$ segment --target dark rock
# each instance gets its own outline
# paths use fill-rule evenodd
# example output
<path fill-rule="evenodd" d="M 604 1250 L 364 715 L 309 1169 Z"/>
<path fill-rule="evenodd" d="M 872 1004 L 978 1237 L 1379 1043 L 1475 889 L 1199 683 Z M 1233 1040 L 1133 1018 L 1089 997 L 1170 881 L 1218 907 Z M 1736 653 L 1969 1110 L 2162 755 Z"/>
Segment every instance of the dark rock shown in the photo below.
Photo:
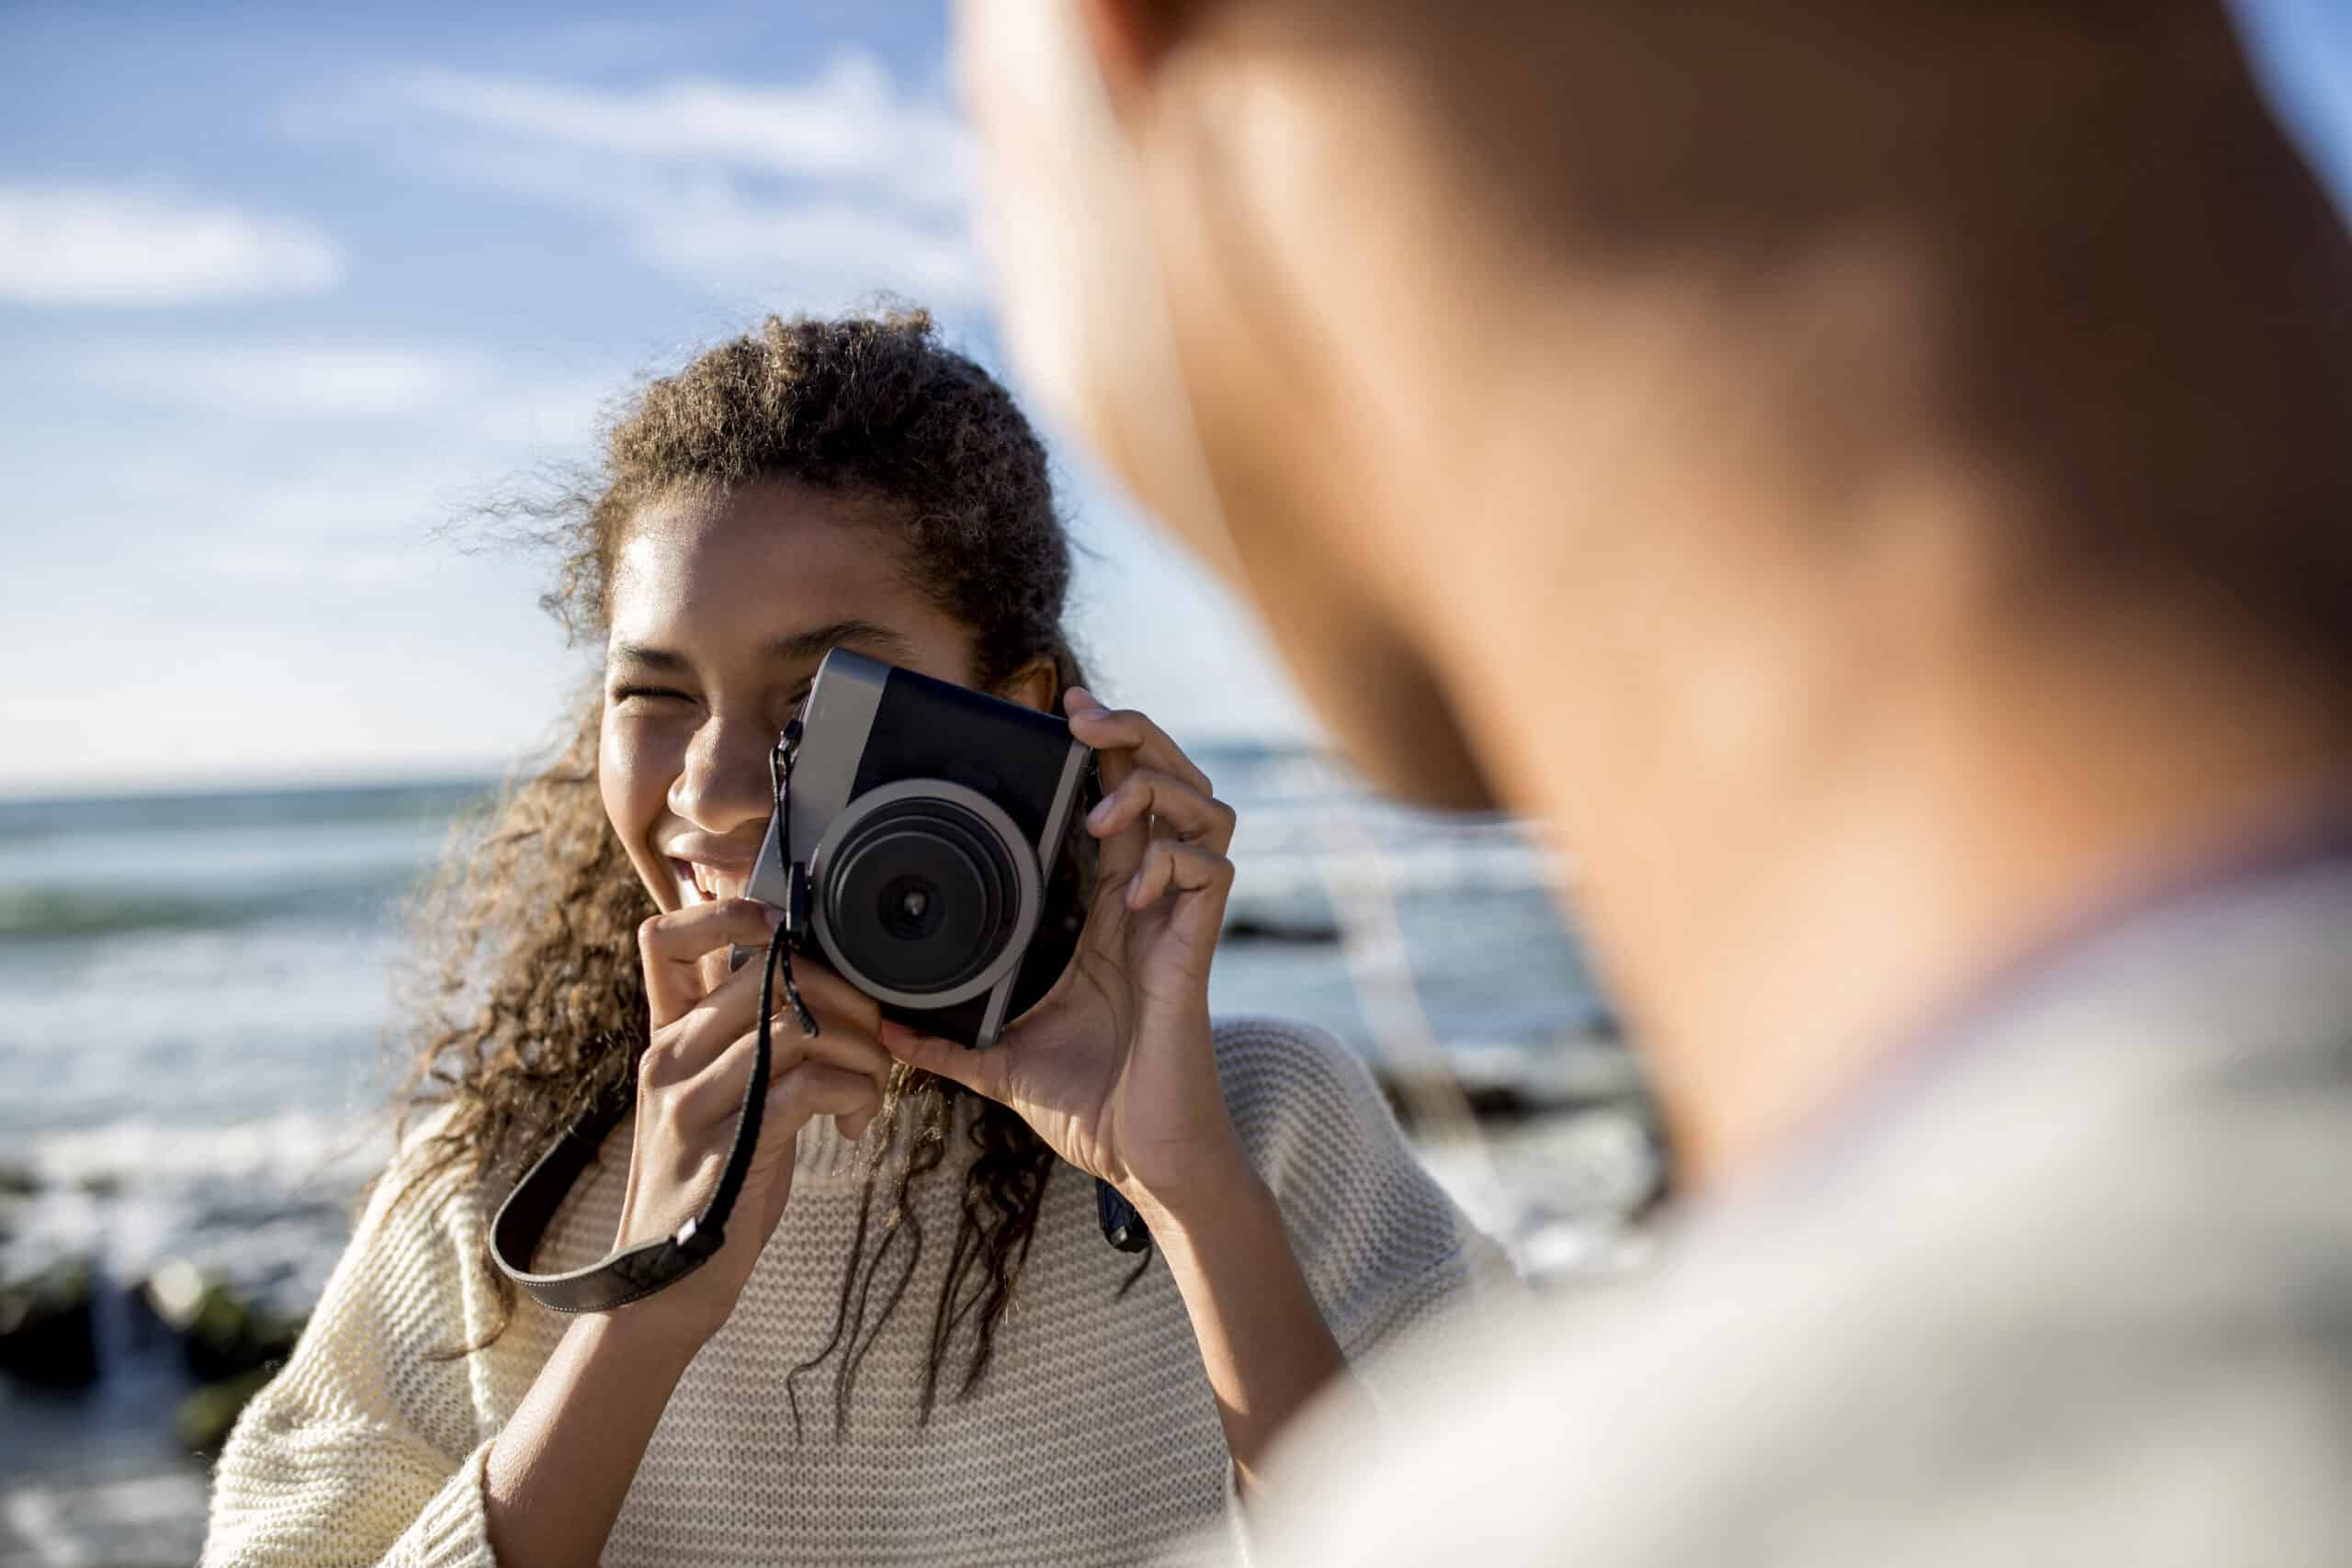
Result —
<path fill-rule="evenodd" d="M 1559 1108 L 1532 1098 L 1521 1086 L 1506 1082 L 1476 1082 L 1455 1078 L 1422 1078 L 1382 1071 L 1375 1077 L 1401 1124 L 1411 1131 L 1419 1125 L 1420 1105 L 1434 1103 L 1460 1107 L 1479 1122 L 1515 1121 Z"/>
<path fill-rule="evenodd" d="M 1449 1051 L 1442 1064 L 1425 1068 L 1376 1059 L 1372 1063 L 1375 1077 L 1399 1121 L 1409 1131 L 1427 1131 L 1418 1125 L 1424 1118 L 1445 1122 L 1465 1112 L 1480 1122 L 1507 1125 L 1548 1118 L 1566 1111 L 1609 1108 L 1645 1117 L 1653 1114 L 1637 1055 L 1607 1033 L 1589 1032 L 1546 1044 Z"/>
<path fill-rule="evenodd" d="M 159 1268 L 141 1286 L 140 1294 L 150 1312 L 178 1337 L 191 1374 L 209 1383 L 230 1380 L 281 1361 L 291 1350 L 303 1326 L 303 1319 L 270 1311 L 222 1281 L 209 1278 L 186 1259 L 175 1259 Z"/>
<path fill-rule="evenodd" d="M 92 1311 L 92 1274 L 87 1261 L 68 1258 L 18 1280 L 0 1285 L 0 1370 L 29 1382 L 54 1388 L 83 1388 L 95 1382 L 99 1371 Z"/>
<path fill-rule="evenodd" d="M 1288 919 L 1269 915 L 1242 913 L 1229 916 L 1223 928 L 1222 940 L 1230 942 L 1258 942 L 1323 945 L 1338 943 L 1342 938 L 1337 924 L 1320 919 Z"/>

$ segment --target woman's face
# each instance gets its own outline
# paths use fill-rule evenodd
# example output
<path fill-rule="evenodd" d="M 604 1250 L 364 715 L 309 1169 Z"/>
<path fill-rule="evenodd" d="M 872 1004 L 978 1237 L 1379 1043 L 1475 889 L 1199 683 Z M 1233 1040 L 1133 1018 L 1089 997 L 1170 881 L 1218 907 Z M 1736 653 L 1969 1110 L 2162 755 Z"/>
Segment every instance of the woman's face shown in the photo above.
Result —
<path fill-rule="evenodd" d="M 721 497 L 683 495 L 643 508 L 634 521 L 613 575 L 599 778 L 606 812 L 650 893 L 663 910 L 742 895 L 773 809 L 768 758 L 781 729 L 797 710 L 825 652 L 837 645 L 961 684 L 973 684 L 971 634 L 907 581 L 899 547 L 874 502 L 786 483 L 761 483 Z"/>

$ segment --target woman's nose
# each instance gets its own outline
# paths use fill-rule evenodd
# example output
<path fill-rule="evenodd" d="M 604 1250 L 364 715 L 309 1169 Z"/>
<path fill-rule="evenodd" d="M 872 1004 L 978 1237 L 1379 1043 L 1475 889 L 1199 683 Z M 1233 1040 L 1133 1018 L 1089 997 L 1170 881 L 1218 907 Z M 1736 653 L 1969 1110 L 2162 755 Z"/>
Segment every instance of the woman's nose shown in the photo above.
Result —
<path fill-rule="evenodd" d="M 778 737 L 762 723 L 714 719 L 698 728 L 670 793 L 670 809 L 707 833 L 723 834 L 768 818 L 774 805 L 767 759 Z"/>

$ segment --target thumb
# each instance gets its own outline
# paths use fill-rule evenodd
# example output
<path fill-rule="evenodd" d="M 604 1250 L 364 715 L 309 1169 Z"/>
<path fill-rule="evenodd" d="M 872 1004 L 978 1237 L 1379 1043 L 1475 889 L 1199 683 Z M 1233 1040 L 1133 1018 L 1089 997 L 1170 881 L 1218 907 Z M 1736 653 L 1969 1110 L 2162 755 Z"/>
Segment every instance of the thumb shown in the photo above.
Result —
<path fill-rule="evenodd" d="M 922 1033 L 895 1021 L 882 1020 L 876 1038 L 896 1060 L 956 1083 L 992 1100 L 1001 1100 L 1004 1078 L 1004 1054 L 996 1050 L 978 1051 L 944 1037 Z"/>

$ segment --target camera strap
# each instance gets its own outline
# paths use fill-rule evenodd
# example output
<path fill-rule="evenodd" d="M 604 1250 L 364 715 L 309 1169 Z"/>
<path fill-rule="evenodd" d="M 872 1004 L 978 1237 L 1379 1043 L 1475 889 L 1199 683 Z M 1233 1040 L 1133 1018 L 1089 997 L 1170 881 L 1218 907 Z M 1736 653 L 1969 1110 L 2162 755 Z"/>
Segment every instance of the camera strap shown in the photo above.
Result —
<path fill-rule="evenodd" d="M 528 1171 L 493 1219 L 490 1239 L 492 1258 L 500 1270 L 536 1303 L 563 1314 L 608 1311 L 651 1295 L 686 1277 L 718 1251 L 760 1136 L 770 1080 L 775 981 L 780 973 L 786 1002 L 805 1036 L 817 1036 L 819 1023 L 801 998 L 792 969 L 792 943 L 808 919 L 806 868 L 788 863 L 788 831 L 775 835 L 790 891 L 780 925 L 770 940 L 763 970 L 759 1021 L 752 1068 L 728 1158 L 718 1185 L 701 1209 L 673 1234 L 612 1253 L 597 1262 L 563 1273 L 532 1273 L 529 1268 L 563 1201 L 629 1107 L 625 1102 L 602 1107 L 579 1120 Z M 787 724 L 770 757 L 771 782 L 779 823 L 789 824 L 789 783 L 802 727 L 797 717 Z"/>

